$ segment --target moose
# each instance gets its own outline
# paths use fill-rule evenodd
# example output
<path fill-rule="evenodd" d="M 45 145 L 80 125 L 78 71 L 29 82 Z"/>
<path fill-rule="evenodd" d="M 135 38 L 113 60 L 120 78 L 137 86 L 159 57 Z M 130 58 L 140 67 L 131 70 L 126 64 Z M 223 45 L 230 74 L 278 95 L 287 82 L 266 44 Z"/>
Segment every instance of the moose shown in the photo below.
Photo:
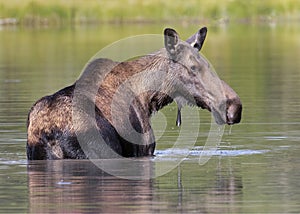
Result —
<path fill-rule="evenodd" d="M 153 156 L 156 144 L 150 120 L 151 115 L 174 101 L 178 104 L 177 126 L 181 125 L 181 108 L 185 105 L 197 106 L 211 112 L 217 124 L 225 124 L 232 125 L 240 122 L 242 111 L 242 103 L 236 92 L 227 84 L 216 75 L 207 59 L 199 53 L 204 43 L 207 33 L 207 28 L 203 27 L 185 41 L 180 40 L 178 33 L 173 29 L 167 27 L 164 31 L 164 47 L 157 51 L 129 61 L 118 62 L 102 58 L 95 59 L 86 66 L 84 71 L 75 83 L 51 95 L 43 97 L 36 102 L 29 111 L 27 123 L 27 158 L 31 160 L 52 159 L 74 159 Z"/>

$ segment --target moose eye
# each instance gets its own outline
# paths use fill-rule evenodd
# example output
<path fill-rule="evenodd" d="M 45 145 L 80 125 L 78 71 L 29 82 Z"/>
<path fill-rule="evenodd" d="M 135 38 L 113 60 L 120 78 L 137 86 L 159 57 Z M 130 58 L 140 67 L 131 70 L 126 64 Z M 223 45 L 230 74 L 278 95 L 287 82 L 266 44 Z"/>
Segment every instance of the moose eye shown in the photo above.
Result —
<path fill-rule="evenodd" d="M 196 70 L 196 66 L 194 65 L 190 67 L 191 71 L 195 72 Z"/>

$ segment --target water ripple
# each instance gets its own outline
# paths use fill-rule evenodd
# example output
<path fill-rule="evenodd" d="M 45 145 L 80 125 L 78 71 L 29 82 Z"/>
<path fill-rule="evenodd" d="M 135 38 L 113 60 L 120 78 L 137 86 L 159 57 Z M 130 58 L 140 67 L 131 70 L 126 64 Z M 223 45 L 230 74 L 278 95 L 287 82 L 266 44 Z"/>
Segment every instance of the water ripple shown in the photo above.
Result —
<path fill-rule="evenodd" d="M 187 158 L 189 157 L 193 157 L 197 156 L 200 157 L 200 155 L 209 156 L 239 156 L 250 155 L 263 154 L 269 152 L 270 150 L 263 149 L 263 150 L 240 149 L 229 150 L 227 149 L 218 149 L 214 151 L 208 151 L 210 150 L 203 151 L 203 147 L 201 146 L 202 147 L 198 146 L 200 147 L 195 147 L 189 151 L 189 154 Z M 157 150 L 155 154 L 158 157 L 173 157 L 181 154 L 186 152 L 186 150 L 183 151 L 182 149 L 168 149 L 164 150 Z"/>

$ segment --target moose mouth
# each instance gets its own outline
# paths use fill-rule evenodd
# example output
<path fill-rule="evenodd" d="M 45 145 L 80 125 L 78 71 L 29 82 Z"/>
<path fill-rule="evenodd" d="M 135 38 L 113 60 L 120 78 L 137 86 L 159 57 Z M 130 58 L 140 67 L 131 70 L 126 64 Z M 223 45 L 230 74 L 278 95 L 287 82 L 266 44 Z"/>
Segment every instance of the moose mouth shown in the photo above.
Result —
<path fill-rule="evenodd" d="M 201 97 L 196 96 L 192 98 L 194 98 L 194 102 L 188 102 L 187 100 L 178 98 L 176 99 L 175 100 L 178 106 L 178 111 L 176 123 L 179 127 L 181 123 L 181 114 L 180 110 L 183 105 L 185 102 L 190 104 L 191 105 L 195 105 L 200 108 L 205 109 L 212 113 L 216 123 L 219 125 L 223 125 L 225 124 L 232 125 L 240 122 L 241 118 L 242 109 L 242 105 L 239 98 L 238 97 L 234 99 L 229 99 L 225 100 L 215 107 L 215 105 L 211 105 L 207 102 Z"/>
<path fill-rule="evenodd" d="M 232 114 L 236 114 L 240 115 L 239 111 L 238 113 L 230 111 L 230 103 L 227 101 L 220 105 L 219 108 L 212 107 L 209 105 L 202 99 L 198 97 L 195 97 L 196 105 L 201 108 L 204 109 L 205 109 L 211 112 L 214 118 L 216 123 L 219 125 L 223 125 L 225 124 L 232 125 L 240 122 L 240 119 L 238 120 L 232 120 Z M 238 117 L 240 118 L 240 116 Z"/>

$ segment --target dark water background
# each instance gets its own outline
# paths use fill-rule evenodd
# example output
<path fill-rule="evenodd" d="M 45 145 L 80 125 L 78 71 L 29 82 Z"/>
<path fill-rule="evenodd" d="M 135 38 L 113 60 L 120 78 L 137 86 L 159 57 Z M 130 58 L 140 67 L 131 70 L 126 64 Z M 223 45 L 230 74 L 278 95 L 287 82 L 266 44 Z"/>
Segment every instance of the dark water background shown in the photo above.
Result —
<path fill-rule="evenodd" d="M 204 165 L 198 165 L 199 151 L 205 142 L 209 130 L 210 114 L 200 109 L 201 123 L 198 141 L 188 158 L 172 171 L 158 178 L 147 180 L 128 180 L 110 176 L 88 161 L 39 161 L 27 164 L 25 149 L 26 139 L 26 121 L 28 110 L 36 100 L 74 82 L 85 64 L 97 51 L 117 40 L 129 36 L 144 34 L 161 34 L 165 25 L 110 25 L 62 28 L 34 28 L 10 27 L 0 28 L 0 212 L 36 212 L 66 212 L 75 213 L 90 212 L 163 213 L 167 212 L 240 213 L 244 212 L 263 213 L 275 213 L 300 212 L 300 41 L 300 24 L 260 24 L 256 25 L 238 24 L 230 24 L 226 26 L 209 26 L 209 32 L 202 52 L 213 64 L 219 76 L 237 91 L 243 102 L 244 109 L 242 123 L 231 128 L 226 127 L 221 143 L 211 159 Z M 167 149 L 173 146 L 178 130 L 175 126 L 176 112 L 175 106 L 171 105 L 162 110 L 168 121 L 167 129 L 157 146 L 157 157 L 163 157 L 159 161 L 173 161 Z M 196 31 L 199 26 L 192 26 L 173 25 L 183 38 L 187 38 Z M 154 170 L 159 163 L 156 159 L 145 159 L 140 170 L 144 173 Z M 183 124 L 193 124 L 191 119 L 183 116 Z"/>

